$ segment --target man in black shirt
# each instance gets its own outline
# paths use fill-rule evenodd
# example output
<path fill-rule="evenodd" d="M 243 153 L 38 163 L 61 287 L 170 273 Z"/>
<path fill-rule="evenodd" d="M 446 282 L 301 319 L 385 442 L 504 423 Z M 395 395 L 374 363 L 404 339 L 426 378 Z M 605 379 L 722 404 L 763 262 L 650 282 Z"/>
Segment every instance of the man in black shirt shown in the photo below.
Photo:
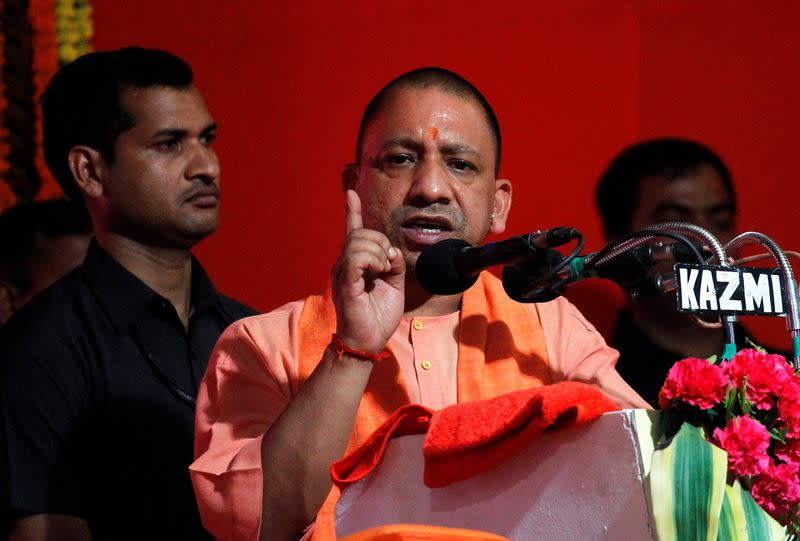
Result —
<path fill-rule="evenodd" d="M 42 99 L 45 158 L 68 197 L 86 204 L 96 235 L 84 263 L 16 313 L 0 331 L 0 509 L 14 539 L 208 539 L 201 525 L 187 471 L 193 457 L 193 428 L 196 391 L 217 338 L 228 324 L 253 312 L 247 307 L 219 294 L 189 250 L 218 227 L 219 163 L 212 147 L 216 126 L 192 80 L 191 70 L 181 59 L 162 51 L 131 49 L 89 54 L 62 68 L 52 80 Z"/>
<path fill-rule="evenodd" d="M 724 244 L 733 238 L 735 231 L 736 197 L 728 168 L 714 152 L 700 143 L 678 138 L 663 138 L 638 143 L 626 149 L 612 161 L 598 184 L 596 198 L 607 240 L 612 241 L 626 234 L 660 222 L 677 221 L 693 223 L 707 229 Z M 621 376 L 646 400 L 656 408 L 658 394 L 672 365 L 677 361 L 687 357 L 705 358 L 721 354 L 725 340 L 723 328 L 704 328 L 677 311 L 674 297 L 652 296 L 633 303 L 621 313 L 616 323 L 610 345 L 621 352 L 616 367 Z M 741 328 L 737 328 L 737 344 L 744 346 L 744 335 Z"/>

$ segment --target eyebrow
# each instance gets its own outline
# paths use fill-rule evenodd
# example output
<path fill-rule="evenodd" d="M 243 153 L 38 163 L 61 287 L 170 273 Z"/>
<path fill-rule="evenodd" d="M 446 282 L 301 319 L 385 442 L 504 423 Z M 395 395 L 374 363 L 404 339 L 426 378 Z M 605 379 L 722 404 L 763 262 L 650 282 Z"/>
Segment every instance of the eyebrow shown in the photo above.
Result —
<path fill-rule="evenodd" d="M 732 212 L 733 210 L 733 205 L 730 203 L 722 203 L 716 204 L 711 206 L 708 210 L 713 213 L 727 211 Z"/>
<path fill-rule="evenodd" d="M 670 211 L 684 213 L 689 212 L 692 210 L 689 206 L 672 202 L 664 202 L 657 206 L 654 210 L 655 213 L 661 213 Z"/>
<path fill-rule="evenodd" d="M 696 210 L 707 212 L 713 212 L 713 213 L 725 211 L 732 211 L 733 207 L 730 203 L 722 203 L 714 204 L 708 207 L 700 209 L 695 209 L 689 206 L 683 204 L 672 202 L 664 202 L 656 207 L 653 213 L 659 213 L 672 211 L 673 212 L 687 213 Z"/>
<path fill-rule="evenodd" d="M 480 157 L 480 153 L 476 149 L 469 145 L 457 143 L 445 143 L 440 146 L 441 152 L 448 155 L 469 154 Z M 421 142 L 410 137 L 404 136 L 396 137 L 388 140 L 382 145 L 382 149 L 386 149 L 394 146 L 398 146 L 410 148 L 419 148 L 423 146 Z"/>
<path fill-rule="evenodd" d="M 446 144 L 441 147 L 441 149 L 444 153 L 453 155 L 456 154 L 469 154 L 477 156 L 480 156 L 479 152 L 471 146 L 463 144 Z"/>
<path fill-rule="evenodd" d="M 188 130 L 180 128 L 166 128 L 156 132 L 153 136 L 154 138 L 167 136 L 169 137 L 180 138 L 186 136 L 189 132 Z M 218 127 L 216 123 L 211 123 L 202 129 L 200 135 L 203 136 L 216 131 Z"/>

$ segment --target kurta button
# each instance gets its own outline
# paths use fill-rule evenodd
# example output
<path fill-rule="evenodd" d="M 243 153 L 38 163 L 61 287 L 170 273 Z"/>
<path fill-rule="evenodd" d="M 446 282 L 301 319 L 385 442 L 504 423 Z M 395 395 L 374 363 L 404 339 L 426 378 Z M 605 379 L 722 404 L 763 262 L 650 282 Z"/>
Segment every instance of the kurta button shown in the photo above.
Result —
<path fill-rule="evenodd" d="M 422 321 L 418 319 L 414 319 L 412 324 L 414 329 L 416 330 L 420 330 L 424 328 L 424 325 Z"/>
<path fill-rule="evenodd" d="M 423 362 L 422 360 L 421 367 L 425 370 L 430 370 L 432 367 L 432 362 L 428 360 L 424 360 Z"/>

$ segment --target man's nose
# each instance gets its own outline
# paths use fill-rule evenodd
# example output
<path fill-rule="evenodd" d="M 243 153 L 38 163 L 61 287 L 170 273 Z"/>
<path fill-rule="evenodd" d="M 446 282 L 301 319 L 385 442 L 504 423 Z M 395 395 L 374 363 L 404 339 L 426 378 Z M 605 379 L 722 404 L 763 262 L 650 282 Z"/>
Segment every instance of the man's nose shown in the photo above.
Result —
<path fill-rule="evenodd" d="M 218 178 L 220 174 L 219 160 L 213 148 L 202 143 L 198 143 L 195 149 L 186 171 L 186 176 L 189 180 L 200 177 L 204 178 L 205 180 L 212 181 Z"/>
<path fill-rule="evenodd" d="M 410 199 L 417 199 L 426 201 L 428 203 L 449 203 L 453 197 L 451 179 L 444 163 L 437 157 L 426 157 L 418 166 L 415 172 L 412 185 L 409 194 Z"/>

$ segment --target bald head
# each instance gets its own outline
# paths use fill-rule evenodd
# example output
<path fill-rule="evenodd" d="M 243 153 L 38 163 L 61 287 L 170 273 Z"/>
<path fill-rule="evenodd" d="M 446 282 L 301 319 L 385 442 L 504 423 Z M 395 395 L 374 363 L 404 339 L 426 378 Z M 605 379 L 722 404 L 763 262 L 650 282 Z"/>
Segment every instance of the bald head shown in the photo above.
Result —
<path fill-rule="evenodd" d="M 468 100 L 474 100 L 480 107 L 483 112 L 495 146 L 495 175 L 499 174 L 499 170 L 501 158 L 501 135 L 499 123 L 494 112 L 486 99 L 474 85 L 456 73 L 442 68 L 434 67 L 425 67 L 416 69 L 399 76 L 382 88 L 372 99 L 367 106 L 363 114 L 357 138 L 356 153 L 356 162 L 360 164 L 363 146 L 363 139 L 370 123 L 381 110 L 390 97 L 398 90 L 410 88 L 417 89 L 435 88 Z"/>

